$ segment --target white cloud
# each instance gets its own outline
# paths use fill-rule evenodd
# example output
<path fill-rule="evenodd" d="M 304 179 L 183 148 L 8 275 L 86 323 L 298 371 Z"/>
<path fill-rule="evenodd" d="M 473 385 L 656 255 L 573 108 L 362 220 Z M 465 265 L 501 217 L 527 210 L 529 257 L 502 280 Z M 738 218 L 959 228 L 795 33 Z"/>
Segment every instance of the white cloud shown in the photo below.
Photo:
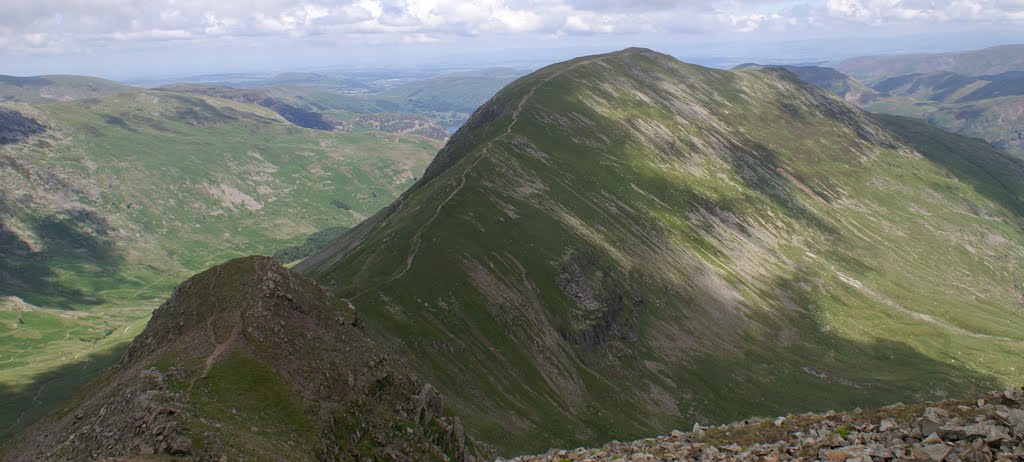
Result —
<path fill-rule="evenodd" d="M 647 33 L 750 33 L 758 31 L 801 32 L 854 24 L 873 26 L 940 23 L 1024 24 L 1024 0 L 541 0 L 298 0 L 223 0 L 216 2 L 193 0 L 1 0 L 0 13 L 0 51 L 30 52 L 70 52 L 111 46 L 158 41 L 230 40 L 241 37 L 290 37 L 323 36 L 373 43 L 417 43 L 485 35 L 524 34 L 548 36 Z"/>

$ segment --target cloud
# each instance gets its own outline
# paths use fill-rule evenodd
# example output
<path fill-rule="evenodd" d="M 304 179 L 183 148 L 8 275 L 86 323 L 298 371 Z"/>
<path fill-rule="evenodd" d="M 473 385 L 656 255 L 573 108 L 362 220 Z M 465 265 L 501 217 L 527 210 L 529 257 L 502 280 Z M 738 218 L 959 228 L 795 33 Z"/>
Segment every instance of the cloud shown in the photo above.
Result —
<path fill-rule="evenodd" d="M 101 48 L 178 41 L 226 41 L 258 37 L 329 37 L 340 42 L 367 43 L 397 43 L 450 41 L 465 37 L 511 35 L 556 36 L 650 33 L 688 34 L 731 33 L 747 34 L 762 31 L 799 33 L 830 30 L 835 27 L 872 27 L 907 24 L 973 23 L 1024 24 L 1024 1 L 1020 0 L 552 0 L 306 0 L 223 0 L 216 2 L 197 0 L 3 0 L 0 4 L 0 47 L 7 52 L 34 53 L 67 53 Z"/>

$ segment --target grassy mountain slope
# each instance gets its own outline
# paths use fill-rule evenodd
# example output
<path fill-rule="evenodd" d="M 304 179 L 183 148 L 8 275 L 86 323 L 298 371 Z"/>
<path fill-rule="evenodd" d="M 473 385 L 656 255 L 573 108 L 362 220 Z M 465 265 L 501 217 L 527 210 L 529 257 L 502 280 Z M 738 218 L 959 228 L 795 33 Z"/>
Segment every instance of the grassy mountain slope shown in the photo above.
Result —
<path fill-rule="evenodd" d="M 744 64 L 735 68 L 739 70 L 758 70 L 766 67 L 781 68 L 794 73 L 802 80 L 829 91 L 854 104 L 865 104 L 877 99 L 880 95 L 878 91 L 861 83 L 854 79 L 831 68 L 816 66 L 796 66 L 792 65 L 776 66 L 763 66 L 755 64 Z"/>
<path fill-rule="evenodd" d="M 1021 109 L 1024 98 L 1024 71 L 1010 71 L 992 75 L 971 76 L 945 71 L 909 74 L 886 78 L 868 87 L 853 78 L 832 69 L 813 66 L 779 66 L 792 72 L 805 81 L 832 92 L 873 112 L 915 117 L 954 133 L 981 138 L 1010 154 L 1024 159 L 1024 113 Z M 763 67 L 749 64 L 738 68 L 755 69 Z"/>
<path fill-rule="evenodd" d="M 914 74 L 886 79 L 873 86 L 884 96 L 862 104 L 870 111 L 915 117 L 955 133 L 985 139 L 1006 152 L 1024 158 L 1024 94 L 1024 72 L 1008 72 L 996 75 L 973 77 L 947 72 Z"/>
<path fill-rule="evenodd" d="M 0 399 L 0 438 L 6 437 L 59 402 L 88 376 L 80 370 L 93 370 L 117 358 L 113 348 L 139 331 L 148 315 L 179 281 L 216 263 L 241 255 L 266 254 L 304 241 L 311 233 L 330 227 L 352 226 L 393 200 L 419 176 L 437 149 L 437 142 L 422 137 L 375 133 L 345 134 L 301 129 L 264 108 L 217 98 L 162 91 L 145 91 L 97 99 L 7 109 L 39 123 L 45 130 L 19 142 L 0 146 L 0 296 L 16 296 L 38 309 L 16 329 L 0 325 L 0 381 L 7 391 Z M 57 377 L 70 380 L 64 387 L 50 382 Z"/>
<path fill-rule="evenodd" d="M 175 84 L 163 88 L 168 90 L 208 95 L 261 106 L 270 109 L 292 123 L 305 128 L 330 131 L 352 132 L 375 131 L 423 136 L 443 141 L 450 136 L 449 132 L 426 117 L 413 114 L 391 113 L 356 114 L 342 111 L 324 110 L 328 107 L 315 101 L 307 101 L 295 95 L 304 93 L 289 87 L 281 87 L 238 89 L 220 86 L 192 84 Z"/>
<path fill-rule="evenodd" d="M 1024 252 L 1023 165 L 988 146 L 899 119 L 900 123 L 874 118 L 781 70 L 719 71 L 686 64 L 646 50 L 633 49 L 556 64 L 513 82 L 477 111 L 434 160 L 420 181 L 397 201 L 295 267 L 353 304 L 375 337 L 395 346 L 418 372 L 442 391 L 472 434 L 508 453 L 661 433 L 700 421 L 727 421 L 742 417 L 940 397 L 1024 380 L 1019 358 L 1024 349 L 1024 296 L 1019 278 Z"/>
<path fill-rule="evenodd" d="M 459 419 L 443 416 L 443 404 L 430 385 L 422 384 L 385 350 L 366 337 L 354 312 L 310 281 L 262 257 L 248 257 L 221 264 L 188 280 L 156 311 L 145 330 L 135 338 L 125 355 L 69 406 L 53 414 L 0 451 L 3 460 L 133 460 L 368 460 L 475 461 L 482 451 L 465 438 Z"/>
<path fill-rule="evenodd" d="M 886 78 L 918 73 L 930 73 L 944 71 L 970 76 L 977 76 L 997 74 L 1009 71 L 1024 71 L 1024 45 L 1004 45 L 978 50 L 950 53 L 918 54 L 858 57 L 845 60 L 837 64 L 836 69 L 865 83 L 872 84 Z"/>
<path fill-rule="evenodd" d="M 93 77 L 69 75 L 51 75 L 27 77 L 19 77 L 0 75 L 0 102 L 44 103 L 58 101 L 64 101 L 107 96 L 138 91 L 138 88 L 112 81 Z"/>

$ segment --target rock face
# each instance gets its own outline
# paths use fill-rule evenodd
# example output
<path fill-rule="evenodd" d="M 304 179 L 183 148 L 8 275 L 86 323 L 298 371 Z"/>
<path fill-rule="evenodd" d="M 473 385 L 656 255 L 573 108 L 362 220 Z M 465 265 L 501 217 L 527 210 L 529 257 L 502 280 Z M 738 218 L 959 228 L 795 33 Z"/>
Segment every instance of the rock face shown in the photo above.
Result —
<path fill-rule="evenodd" d="M 263 257 L 249 257 L 219 265 L 183 283 L 155 313 L 145 331 L 136 338 L 119 364 L 91 386 L 73 404 L 35 425 L 5 448 L 3 461 L 88 460 L 153 456 L 208 460 L 429 460 L 473 461 L 487 452 L 468 439 L 459 418 L 446 417 L 440 394 L 405 371 L 387 352 L 365 336 L 353 311 L 304 278 Z"/>
<path fill-rule="evenodd" d="M 1024 460 L 1024 390 L 1014 389 L 986 394 L 976 401 L 953 400 L 911 405 L 898 404 L 879 409 L 838 414 L 834 413 L 793 415 L 776 419 L 753 419 L 687 433 L 675 431 L 669 436 L 645 439 L 627 443 L 613 442 L 597 449 L 552 450 L 544 455 L 517 457 L 512 462 L 599 461 L 724 461 L 747 462 L 809 461 L 846 462 L 874 462 L 912 460 L 934 462 L 1016 462 Z"/>

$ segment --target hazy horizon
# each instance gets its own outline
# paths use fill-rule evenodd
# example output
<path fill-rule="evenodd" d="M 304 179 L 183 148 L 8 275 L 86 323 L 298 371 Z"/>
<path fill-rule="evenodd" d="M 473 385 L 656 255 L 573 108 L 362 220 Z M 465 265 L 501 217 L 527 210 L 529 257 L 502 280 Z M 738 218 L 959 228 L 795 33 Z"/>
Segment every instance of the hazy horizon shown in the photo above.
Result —
<path fill-rule="evenodd" d="M 210 74 L 358 69 L 533 67 L 575 56 L 637 46 L 648 47 L 693 63 L 722 67 L 752 61 L 767 63 L 813 63 L 864 55 L 967 50 L 1023 42 L 1024 3 L 1017 0 L 920 2 L 915 0 L 789 0 L 673 1 L 485 0 L 472 4 L 443 0 L 277 1 L 223 2 L 213 5 L 187 0 L 99 0 L 84 4 L 69 0 L 10 0 L 0 5 L 0 75 L 80 74 L 125 80 Z"/>

